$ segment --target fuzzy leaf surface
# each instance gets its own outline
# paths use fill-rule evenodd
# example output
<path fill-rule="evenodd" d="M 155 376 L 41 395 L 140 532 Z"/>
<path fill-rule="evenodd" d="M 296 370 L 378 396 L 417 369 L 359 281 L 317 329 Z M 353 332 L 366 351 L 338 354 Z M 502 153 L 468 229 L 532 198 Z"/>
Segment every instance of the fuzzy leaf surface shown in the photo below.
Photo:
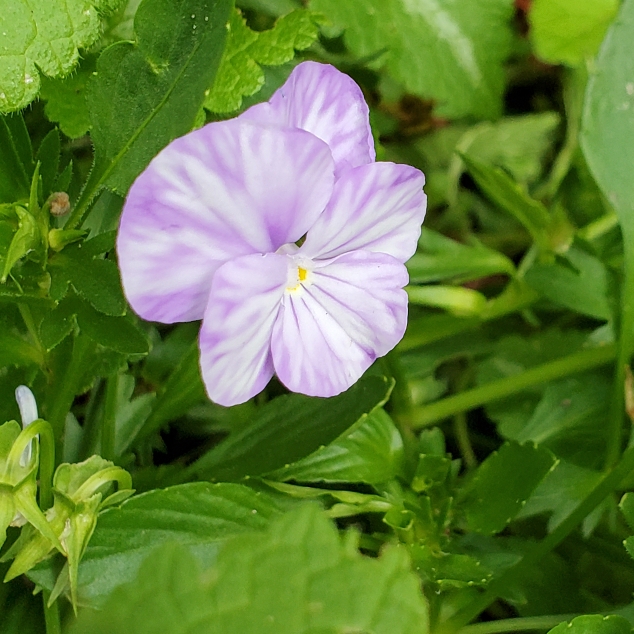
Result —
<path fill-rule="evenodd" d="M 0 0 L 0 86 L 0 112 L 7 112 L 23 108 L 37 96 L 40 88 L 40 72 L 51 77 L 63 77 L 71 72 L 79 61 L 79 49 L 88 47 L 97 40 L 101 32 L 101 21 L 99 12 L 110 12 L 117 9 L 123 0 L 96 1 L 84 0 L 64 0 L 52 2 L 48 0 Z"/>
<path fill-rule="evenodd" d="M 85 612 L 71 630 L 72 634 L 134 631 L 141 634 L 159 631 L 169 634 L 186 631 L 202 631 L 214 634 L 237 632 L 244 634 L 307 634 L 345 632 L 371 632 L 375 634 L 426 634 L 428 627 L 427 607 L 404 549 L 389 548 L 377 559 L 363 557 L 350 542 L 342 542 L 335 527 L 317 506 L 306 505 L 274 521 L 266 532 L 238 536 L 225 544 L 212 568 L 201 576 L 197 560 L 180 545 L 170 544 L 153 553 L 142 566 L 134 583 L 117 590 L 101 612 Z"/>

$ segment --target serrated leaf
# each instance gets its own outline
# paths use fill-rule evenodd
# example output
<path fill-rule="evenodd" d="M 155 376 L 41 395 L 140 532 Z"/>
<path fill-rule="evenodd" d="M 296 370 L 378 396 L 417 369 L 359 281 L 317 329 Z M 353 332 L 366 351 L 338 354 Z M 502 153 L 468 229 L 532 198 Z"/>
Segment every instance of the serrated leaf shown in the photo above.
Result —
<path fill-rule="evenodd" d="M 367 414 L 362 415 L 356 423 L 340 437 L 306 457 L 284 468 L 266 475 L 268 479 L 284 481 L 293 480 L 299 482 L 363 482 L 369 484 L 386 482 L 401 475 L 403 471 L 403 439 L 389 415 L 379 406 Z"/>
<path fill-rule="evenodd" d="M 116 264 L 110 260 L 92 257 L 96 246 L 98 251 L 107 244 L 91 244 L 92 240 L 85 243 L 74 244 L 65 248 L 58 254 L 50 259 L 49 267 L 52 279 L 51 292 L 51 297 L 56 300 L 63 298 L 69 283 L 73 286 L 76 292 L 97 310 L 109 316 L 121 316 L 125 314 L 126 308 L 126 302 L 123 293 L 118 269 Z M 103 241 L 98 236 L 99 242 L 109 241 L 110 234 Z M 85 251 L 84 244 L 88 247 Z"/>
<path fill-rule="evenodd" d="M 48 0 L 0 0 L 0 32 L 2 36 L 0 47 L 0 112 L 6 112 L 23 108 L 37 96 L 40 86 L 40 71 L 51 77 L 63 77 L 73 70 L 79 59 L 79 49 L 88 47 L 96 41 L 100 34 L 101 26 L 98 10 L 107 11 L 115 9 L 121 4 L 121 0 L 91 2 L 87 0 L 65 0 L 61 3 Z"/>
<path fill-rule="evenodd" d="M 602 478 L 602 472 L 581 467 L 563 460 L 562 459 L 548 475 L 543 479 L 518 515 L 518 517 L 529 517 L 543 513 L 551 513 L 548 523 L 548 529 L 551 533 L 577 506 L 589 494 Z M 596 521 L 601 518 L 593 513 L 584 520 L 583 531 L 587 536 L 596 525 Z"/>
<path fill-rule="evenodd" d="M 68 221 L 69 228 L 73 228 L 81 219 L 94 195 L 104 186 L 123 195 L 136 177 L 159 151 L 173 139 L 190 131 L 203 102 L 205 90 L 212 84 L 223 49 L 231 0 L 185 0 L 177 3 L 166 0 L 143 0 L 136 13 L 134 24 L 137 43 L 119 42 L 107 48 L 99 57 L 96 75 L 89 80 L 86 95 L 92 126 L 91 135 L 95 150 L 94 167 L 72 214 Z"/>
<path fill-rule="evenodd" d="M 515 272 L 515 266 L 508 258 L 501 253 L 485 246 L 474 239 L 471 244 L 463 244 L 423 227 L 419 243 L 419 251 L 406 263 L 410 278 L 410 283 L 419 284 L 450 280 L 456 283 L 461 283 L 498 273 L 505 273 L 513 276 Z"/>
<path fill-rule="evenodd" d="M 598 319 L 609 320 L 613 317 L 610 302 L 610 278 L 606 266 L 596 257 L 573 245 L 562 258 L 569 264 L 565 266 L 559 262 L 547 263 L 536 263 L 525 273 L 525 279 L 528 285 L 553 302 L 574 311 Z"/>
<path fill-rule="evenodd" d="M 94 70 L 94 61 L 92 65 L 82 64 L 78 71 L 62 79 L 54 79 L 43 77 L 41 87 L 41 98 L 46 101 L 45 112 L 47 118 L 54 123 L 58 123 L 61 130 L 65 135 L 71 138 L 81 137 L 90 130 L 90 120 L 85 96 L 87 84 Z"/>
<path fill-rule="evenodd" d="M 315 634 L 319 632 L 371 632 L 375 634 L 425 634 L 429 631 L 427 606 L 404 549 L 386 549 L 378 559 L 365 558 L 348 544 L 342 543 L 334 526 L 317 507 L 306 505 L 272 522 L 266 533 L 238 536 L 223 546 L 213 567 L 201 577 L 199 563 L 181 546 L 165 546 L 147 559 L 134 583 L 117 590 L 101 612 L 84 612 L 70 634 L 135 631 L 142 634 L 160 630 L 168 634 L 194 628 L 213 634 L 232 632 L 243 634 Z"/>
<path fill-rule="evenodd" d="M 51 350 L 64 340 L 67 335 L 72 331 L 75 325 L 76 302 L 67 300 L 61 302 L 55 309 L 47 312 L 40 323 L 39 332 L 40 340 L 42 344 L 47 351 Z"/>
<path fill-rule="evenodd" d="M 87 304 L 83 303 L 79 307 L 77 315 L 80 330 L 96 343 L 120 353 L 129 355 L 138 354 L 146 354 L 149 350 L 149 344 L 146 337 L 132 322 L 128 317 L 110 316 L 93 309 Z"/>
<path fill-rule="evenodd" d="M 231 15 L 227 44 L 213 85 L 205 99 L 204 107 L 214 112 L 222 113 L 235 111 L 240 107 L 243 97 L 253 95 L 264 85 L 264 73 L 260 65 L 278 66 L 292 60 L 296 50 L 305 50 L 318 38 L 319 30 L 313 13 L 305 10 L 297 10 L 278 19 L 273 28 L 267 31 L 257 32 L 250 29 L 239 10 L 235 10 Z"/>
<path fill-rule="evenodd" d="M 245 477 L 267 474 L 312 454 L 322 446 L 332 442 L 353 425 L 365 414 L 386 401 L 392 388 L 392 383 L 386 377 L 369 375 L 360 379 L 356 384 L 340 395 L 326 399 L 295 394 L 279 397 L 262 407 L 250 423 L 199 459 L 191 468 L 192 472 L 210 479 L 235 481 Z"/>
<path fill-rule="evenodd" d="M 148 492 L 129 499 L 118 508 L 109 509 L 100 514 L 95 531 L 79 566 L 79 599 L 92 605 L 100 605 L 117 585 L 133 581 L 144 558 L 159 545 L 166 542 L 176 542 L 188 549 L 206 566 L 214 560 L 221 542 L 238 533 L 265 528 L 270 520 L 281 512 L 273 497 L 238 484 L 198 482 Z M 28 573 L 37 582 L 52 587 L 45 565 Z"/>
<path fill-rule="evenodd" d="M 356 56 L 364 58 L 379 57 L 373 65 L 383 66 L 394 79 L 402 84 L 408 92 L 434 100 L 438 115 L 450 118 L 458 118 L 470 115 L 481 118 L 496 118 L 501 113 L 504 84 L 503 64 L 510 51 L 512 4 L 511 0 L 473 0 L 467 3 L 457 3 L 446 0 L 311 0 L 309 7 L 326 15 L 336 27 L 343 29 L 347 46 Z"/>
<path fill-rule="evenodd" d="M 574 618 L 570 623 L 564 622 L 549 630 L 548 634 L 631 634 L 632 627 L 628 620 L 621 616 L 615 615 L 606 616 L 598 615 L 584 615 Z"/>
<path fill-rule="evenodd" d="M 536 55 L 550 63 L 563 63 L 573 66 L 580 64 L 584 59 L 595 55 L 610 23 L 616 14 L 619 6 L 618 0 L 590 0 L 580 3 L 573 0 L 535 0 L 528 15 L 530 26 L 530 34 Z"/>
<path fill-rule="evenodd" d="M 489 456 L 479 467 L 468 489 L 464 503 L 464 508 L 470 528 L 477 532 L 492 534 L 500 531 L 515 517 L 537 486 L 556 463 L 555 457 L 547 450 L 529 443 L 523 445 L 513 442 L 507 442 L 500 449 Z"/>

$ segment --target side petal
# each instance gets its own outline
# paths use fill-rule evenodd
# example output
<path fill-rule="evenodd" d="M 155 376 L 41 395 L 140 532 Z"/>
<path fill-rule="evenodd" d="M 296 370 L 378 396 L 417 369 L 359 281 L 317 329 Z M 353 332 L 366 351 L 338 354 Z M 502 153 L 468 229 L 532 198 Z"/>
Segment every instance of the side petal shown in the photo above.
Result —
<path fill-rule="evenodd" d="M 339 173 L 344 169 L 373 162 L 375 158 L 374 143 L 369 122 L 369 110 L 360 88 L 351 78 L 330 65 L 307 61 L 296 66 L 283 86 L 275 92 L 269 102 L 253 106 L 239 117 L 248 120 L 300 128 L 309 131 L 327 143 L 330 147 Z"/>
<path fill-rule="evenodd" d="M 347 171 L 336 181 L 332 198 L 324 212 L 309 231 L 300 253 L 311 258 L 331 258 L 356 249 L 390 254 L 401 262 L 407 261 L 415 252 L 426 209 L 426 197 L 423 191 L 424 175 L 414 167 L 386 162 L 377 162 Z"/>
<path fill-rule="evenodd" d="M 313 224 L 330 198 L 334 179 L 334 164 L 328 146 L 313 135 L 303 130 L 269 127 L 232 120 L 210 124 L 174 141 L 157 155 L 131 187 L 122 214 L 117 245 L 124 291 L 134 310 L 145 319 L 167 323 L 199 319 L 203 316 L 213 275 L 217 268 L 232 258 L 254 253 L 272 252 L 284 244 L 298 240 Z"/>
<path fill-rule="evenodd" d="M 276 374 L 288 389 L 314 396 L 333 396 L 345 390 L 355 383 L 376 358 L 385 354 L 394 347 L 404 335 L 407 319 L 407 296 L 402 287 L 408 282 L 408 276 L 404 265 L 389 255 L 358 251 L 344 255 L 309 272 L 308 283 L 296 291 L 286 292 L 284 299 L 284 305 L 274 325 L 271 348 Z"/>
<path fill-rule="evenodd" d="M 211 290 L 200 333 L 201 367 L 203 379 L 209 396 L 216 403 L 227 406 L 244 402 L 261 391 L 273 375 L 273 366 L 270 353 L 270 344 L 273 325 L 280 309 L 288 274 L 288 261 L 286 256 L 273 254 L 262 255 L 256 254 L 241 257 L 226 263 L 216 271 L 212 283 Z"/>

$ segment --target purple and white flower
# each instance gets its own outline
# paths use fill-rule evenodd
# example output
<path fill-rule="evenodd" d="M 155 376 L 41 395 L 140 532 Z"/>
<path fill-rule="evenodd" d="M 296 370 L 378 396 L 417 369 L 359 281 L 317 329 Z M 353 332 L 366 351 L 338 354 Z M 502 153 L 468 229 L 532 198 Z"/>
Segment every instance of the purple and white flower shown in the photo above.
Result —
<path fill-rule="evenodd" d="M 125 294 L 134 310 L 144 319 L 166 323 L 203 319 L 199 338 L 202 374 L 210 399 L 225 406 L 244 402 L 262 390 L 275 373 L 288 390 L 316 396 L 333 396 L 349 388 L 377 358 L 391 350 L 403 336 L 407 319 L 407 273 L 404 263 L 414 254 L 425 212 L 424 177 L 420 171 L 409 166 L 376 161 L 366 103 L 355 82 L 331 66 L 308 61 L 297 66 L 283 87 L 266 103 L 256 105 L 235 119 L 209 124 L 172 142 L 152 160 L 130 189 L 122 215 L 117 245 Z"/>

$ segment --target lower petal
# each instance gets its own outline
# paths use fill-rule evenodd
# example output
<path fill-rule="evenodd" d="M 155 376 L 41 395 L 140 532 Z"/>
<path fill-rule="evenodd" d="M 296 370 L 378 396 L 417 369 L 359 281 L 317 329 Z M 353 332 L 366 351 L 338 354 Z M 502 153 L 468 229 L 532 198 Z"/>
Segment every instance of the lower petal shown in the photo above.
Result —
<path fill-rule="evenodd" d="M 201 367 L 203 378 L 209 397 L 218 404 L 228 406 L 244 402 L 258 393 L 264 388 L 273 375 L 273 365 L 270 352 L 270 345 L 273 325 L 278 315 L 288 275 L 288 261 L 286 256 L 271 254 L 245 256 L 229 261 L 217 270 L 212 281 L 211 290 L 200 333 Z"/>
<path fill-rule="evenodd" d="M 356 251 L 339 257 L 311 271 L 311 284 L 285 295 L 283 308 L 274 325 L 271 343 L 271 350 L 276 373 L 284 385 L 291 390 L 315 396 L 333 396 L 347 389 L 356 382 L 377 357 L 383 356 L 397 344 L 404 334 L 407 320 L 407 296 L 403 288 L 408 279 L 405 267 L 393 257 L 384 254 Z"/>

